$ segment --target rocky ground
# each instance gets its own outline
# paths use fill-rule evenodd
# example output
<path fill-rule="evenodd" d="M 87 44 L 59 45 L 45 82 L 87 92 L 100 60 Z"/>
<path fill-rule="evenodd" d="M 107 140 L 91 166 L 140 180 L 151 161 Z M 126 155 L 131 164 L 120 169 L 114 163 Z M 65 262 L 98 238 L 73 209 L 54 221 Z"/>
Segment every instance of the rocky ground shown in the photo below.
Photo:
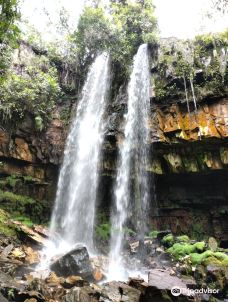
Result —
<path fill-rule="evenodd" d="M 48 235 L 47 231 L 44 227 L 38 226 L 29 227 L 19 222 L 11 220 L 3 222 L 17 233 L 16 237 L 11 234 L 0 235 L 0 302 L 18 302 L 42 302 L 46 301 L 53 302 L 57 301 L 66 302 L 149 302 L 176 301 L 228 301 L 228 283 L 227 250 L 220 249 L 214 238 L 200 242 L 192 241 L 186 236 L 175 237 L 167 232 L 160 232 L 145 240 L 145 246 L 144 250 L 146 257 L 139 261 L 139 242 L 133 239 L 129 241 L 126 257 L 132 265 L 138 264 L 148 276 L 145 280 L 135 275 L 126 282 L 113 281 L 105 282 L 105 270 L 107 266 L 107 258 L 102 255 L 91 259 L 85 247 L 77 246 L 71 251 L 54 260 L 49 271 L 37 271 L 36 267 L 40 260 L 40 253 Z M 194 293 L 193 289 L 208 289 L 209 293 Z M 177 293 L 179 287 L 182 294 Z"/>

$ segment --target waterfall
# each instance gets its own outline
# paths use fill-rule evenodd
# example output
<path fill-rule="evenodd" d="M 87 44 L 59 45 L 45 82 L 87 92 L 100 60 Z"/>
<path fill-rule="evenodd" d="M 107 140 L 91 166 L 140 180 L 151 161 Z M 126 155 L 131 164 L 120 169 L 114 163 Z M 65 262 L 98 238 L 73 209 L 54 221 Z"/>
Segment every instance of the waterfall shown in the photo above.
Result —
<path fill-rule="evenodd" d="M 133 69 L 128 88 L 128 110 L 124 118 L 125 122 L 124 139 L 120 147 L 119 155 L 119 159 L 116 184 L 115 189 L 115 207 L 113 210 L 110 252 L 109 278 L 116 280 L 126 279 L 126 274 L 123 263 L 123 258 L 121 254 L 123 249 L 124 232 L 127 222 L 132 218 L 130 216 L 134 210 L 138 214 L 136 219 L 139 235 L 144 237 L 146 220 L 144 216 L 148 212 L 149 192 L 148 178 L 146 172 L 146 168 L 148 157 L 148 151 L 146 143 L 148 139 L 148 130 L 147 126 L 149 113 L 149 99 L 150 77 L 147 44 L 143 44 L 139 48 L 134 60 Z M 134 186 L 133 192 L 131 192 L 132 182 L 133 178 Z M 134 195 L 134 201 L 131 199 Z"/>
<path fill-rule="evenodd" d="M 97 184 L 98 186 L 98 167 L 104 131 L 104 123 L 102 118 L 106 107 L 107 95 L 109 88 L 109 57 L 105 52 L 97 57 L 95 61 L 92 65 L 88 74 L 77 109 L 76 115 L 73 121 L 65 149 L 63 162 L 59 178 L 56 199 L 50 227 L 50 238 L 49 243 L 46 249 L 46 257 L 55 255 L 71 249 L 76 243 L 82 243 L 92 252 L 94 248 L 93 243 L 93 234 L 95 211 Z"/>

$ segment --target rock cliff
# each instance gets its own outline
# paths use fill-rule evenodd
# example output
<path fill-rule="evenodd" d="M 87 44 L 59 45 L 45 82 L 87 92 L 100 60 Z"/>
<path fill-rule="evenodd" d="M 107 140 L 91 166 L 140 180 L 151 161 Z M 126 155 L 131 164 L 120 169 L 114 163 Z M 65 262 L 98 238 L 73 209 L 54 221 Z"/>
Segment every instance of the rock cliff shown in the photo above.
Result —
<path fill-rule="evenodd" d="M 151 160 L 147 170 L 151 177 L 151 188 L 154 198 L 151 202 L 151 224 L 155 227 L 161 229 L 171 229 L 173 233 L 190 233 L 196 237 L 205 234 L 211 234 L 220 239 L 224 247 L 228 247 L 228 239 L 226 235 L 228 228 L 228 207 L 227 203 L 228 193 L 226 182 L 228 174 L 228 103 L 226 62 L 227 58 L 226 47 L 221 43 L 216 46 L 199 39 L 194 42 L 183 42 L 173 39 L 162 41 L 160 47 L 151 50 L 151 115 L 147 125 L 150 130 L 150 139 L 147 143 L 151 146 Z M 76 97 L 69 96 L 68 102 L 58 104 L 53 112 L 52 117 L 45 128 L 41 131 L 36 130 L 32 113 L 27 113 L 21 121 L 2 121 L 0 125 L 0 166 L 1 190 L 11 191 L 15 194 L 25 195 L 40 201 L 47 200 L 50 204 L 54 200 L 58 171 L 62 161 L 65 141 L 69 127 L 70 111 L 72 115 L 76 109 L 71 105 L 76 103 Z M 126 109 L 126 94 L 123 86 L 117 98 L 110 103 L 106 111 L 107 126 L 100 170 L 101 174 L 99 189 L 99 203 L 101 208 L 108 211 L 111 201 L 112 186 L 115 178 L 118 147 L 121 143 L 123 132 L 123 115 Z M 10 177 L 17 180 L 15 185 L 10 184 Z M 61 117 L 67 112 L 65 119 Z"/>

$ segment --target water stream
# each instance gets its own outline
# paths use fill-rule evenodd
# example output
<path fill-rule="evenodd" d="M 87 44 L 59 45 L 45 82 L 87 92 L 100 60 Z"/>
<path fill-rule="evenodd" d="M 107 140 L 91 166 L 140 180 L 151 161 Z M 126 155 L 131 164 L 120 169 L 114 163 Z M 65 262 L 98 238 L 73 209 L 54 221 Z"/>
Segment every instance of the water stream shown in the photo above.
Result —
<path fill-rule="evenodd" d="M 103 140 L 104 126 L 103 116 L 106 106 L 110 80 L 109 73 L 109 57 L 105 52 L 97 57 L 95 61 L 92 65 L 89 72 L 77 107 L 77 111 L 71 127 L 64 153 L 64 159 L 60 173 L 57 192 L 50 230 L 50 239 L 44 253 L 47 258 L 70 250 L 76 243 L 80 243 L 86 246 L 91 253 L 94 250 L 93 235 L 96 201 L 96 196 L 98 181 L 98 168 L 101 148 Z"/>
<path fill-rule="evenodd" d="M 146 230 L 146 216 L 148 212 L 148 206 L 150 198 L 149 193 L 148 177 L 146 172 L 146 168 L 148 157 L 148 149 L 146 144 L 148 137 L 148 130 L 147 126 L 149 113 L 149 101 L 150 77 L 147 45 L 143 44 L 139 48 L 134 60 L 133 69 L 128 88 L 128 110 L 124 118 L 125 122 L 124 137 L 123 142 L 120 146 L 119 155 L 119 160 L 116 184 L 115 189 L 115 203 L 112 218 L 112 228 L 111 237 L 110 256 L 109 279 L 116 280 L 122 280 L 126 279 L 129 270 L 125 267 L 122 255 L 124 240 L 124 233 L 126 229 L 127 222 L 134 219 L 134 224 L 137 225 L 138 233 L 139 238 L 143 238 Z M 133 201 L 131 196 L 135 196 Z M 133 182 L 133 190 L 132 187 L 132 180 Z"/>

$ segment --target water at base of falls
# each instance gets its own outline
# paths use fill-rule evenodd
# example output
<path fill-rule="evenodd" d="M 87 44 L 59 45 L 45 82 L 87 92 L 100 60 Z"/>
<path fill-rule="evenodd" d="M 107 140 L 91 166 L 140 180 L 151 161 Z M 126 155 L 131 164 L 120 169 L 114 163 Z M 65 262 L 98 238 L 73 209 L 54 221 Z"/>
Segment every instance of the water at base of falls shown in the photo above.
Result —
<path fill-rule="evenodd" d="M 89 71 L 86 82 L 83 89 L 81 98 L 77 107 L 77 112 L 72 124 L 68 138 L 64 154 L 64 159 L 59 178 L 57 193 L 50 228 L 50 238 L 43 253 L 46 258 L 46 265 L 53 256 L 67 252 L 79 243 L 85 245 L 91 253 L 94 249 L 93 240 L 93 232 L 95 212 L 96 196 L 98 181 L 98 167 L 100 156 L 100 152 L 103 139 L 104 127 L 103 116 L 106 106 L 110 80 L 109 75 L 109 57 L 105 52 L 96 58 Z"/>
<path fill-rule="evenodd" d="M 137 212 L 135 224 L 137 224 L 138 234 L 142 238 L 144 237 L 146 226 L 145 222 L 146 218 L 145 216 L 148 210 L 149 195 L 148 188 L 148 178 L 146 172 L 146 168 L 148 157 L 148 151 L 146 143 L 148 139 L 148 130 L 147 126 L 149 114 L 149 100 L 150 78 L 148 54 L 147 45 L 140 46 L 138 51 L 134 59 L 133 69 L 128 88 L 128 111 L 124 118 L 125 118 L 124 140 L 120 148 L 119 160 L 116 185 L 115 190 L 115 206 L 113 210 L 112 221 L 112 227 L 110 251 L 110 263 L 108 277 L 109 280 L 125 280 L 131 271 L 124 265 L 124 258 L 122 255 L 123 250 L 124 234 L 126 224 L 131 218 L 132 212 Z M 131 193 L 131 176 L 134 175 L 134 189 Z M 134 195 L 134 201 L 129 199 Z"/>

